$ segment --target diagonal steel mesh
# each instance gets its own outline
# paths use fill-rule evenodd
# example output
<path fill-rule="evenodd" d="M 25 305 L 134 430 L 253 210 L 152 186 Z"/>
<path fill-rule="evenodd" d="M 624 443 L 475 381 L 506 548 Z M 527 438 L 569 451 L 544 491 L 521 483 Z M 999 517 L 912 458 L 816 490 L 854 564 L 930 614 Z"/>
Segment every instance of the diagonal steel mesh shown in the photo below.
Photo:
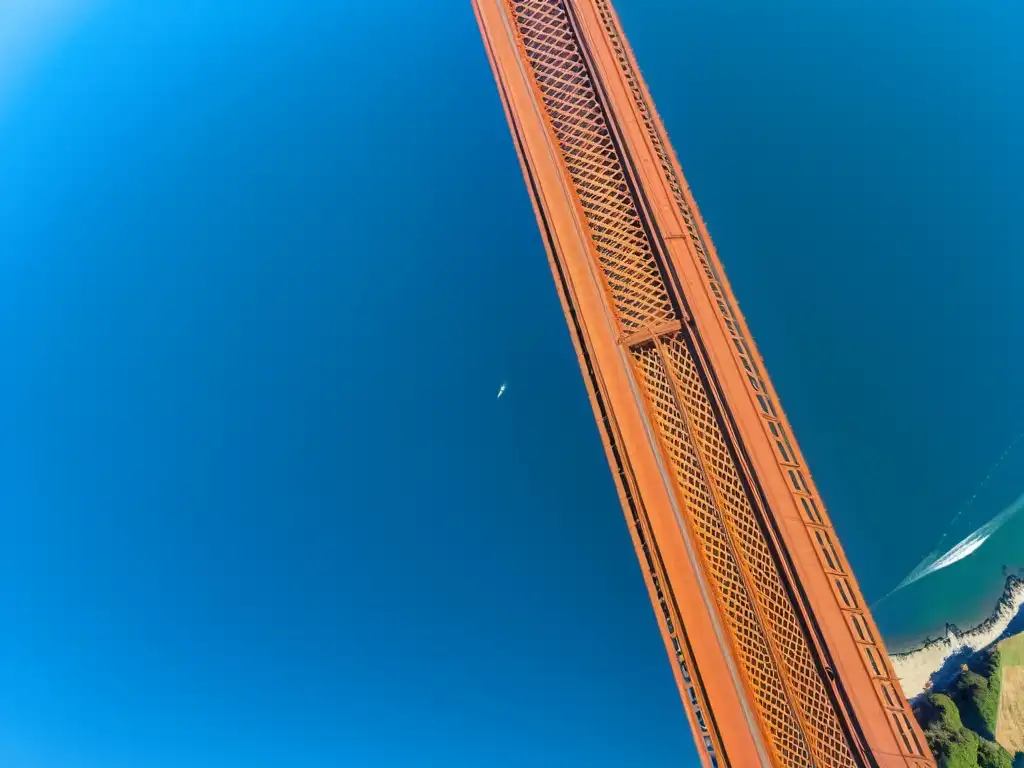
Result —
<path fill-rule="evenodd" d="M 627 184 L 621 162 L 610 137 L 604 110 L 599 103 L 562 4 L 556 0 L 511 3 L 535 81 L 543 94 L 544 105 L 560 146 L 562 156 L 573 181 L 622 328 L 636 329 L 647 323 L 673 319 L 675 315 Z"/>
<path fill-rule="evenodd" d="M 683 339 L 678 337 L 666 341 L 663 347 L 674 377 L 678 383 L 695 449 L 705 474 L 704 482 L 715 489 L 722 519 L 739 557 L 747 570 L 764 627 L 771 637 L 777 660 L 794 696 L 811 749 L 820 764 L 839 767 L 856 765 L 818 670 L 806 646 L 794 607 L 783 587 L 783 578 L 778 570 L 705 391 L 697 366 Z M 679 479 L 684 488 L 693 478 Z"/>
<path fill-rule="evenodd" d="M 871 636 L 860 630 L 868 621 L 863 600 L 852 574 L 832 543 L 831 525 L 819 496 L 808 481 L 810 474 L 787 434 L 788 428 L 780 417 L 781 407 L 758 363 L 752 340 L 747 335 L 735 300 L 713 258 L 697 223 L 697 215 L 684 192 L 685 184 L 676 168 L 653 113 L 654 107 L 645 96 L 624 37 L 608 0 L 593 0 L 607 36 L 611 43 L 622 74 L 630 90 L 651 144 L 657 155 L 663 174 L 682 217 L 688 238 L 719 310 L 721 323 L 732 342 L 732 353 L 738 365 L 745 371 L 749 396 L 757 403 L 764 423 L 775 445 L 778 458 L 790 480 L 790 491 L 805 516 L 804 521 L 811 539 L 816 543 L 824 569 L 846 575 L 841 589 L 833 588 L 837 602 L 851 627 L 851 635 L 867 659 L 865 666 L 872 675 L 890 680 L 889 689 L 898 684 L 887 668 L 870 663 L 872 658 L 885 659 L 884 650 Z M 900 730 L 899 734 L 907 755 L 920 757 L 926 755 L 912 729 L 909 738 Z M 883 696 L 879 690 L 878 700 L 885 706 L 898 708 L 905 719 L 910 706 L 897 697 L 896 702 Z"/>
<path fill-rule="evenodd" d="M 730 631 L 732 650 L 742 668 L 748 690 L 778 762 L 784 765 L 853 768 L 854 759 L 773 556 L 730 450 L 685 335 L 676 334 L 661 343 L 647 343 L 631 349 L 636 372 L 646 388 L 649 411 L 677 479 L 691 531 L 700 548 L 703 567 L 716 593 L 721 617 Z M 678 317 L 626 178 L 625 167 L 609 131 L 609 115 L 596 90 L 563 0 L 505 0 L 519 42 L 589 231 L 595 260 L 620 330 L 631 332 L 661 325 Z M 628 61 L 605 0 L 592 0 L 601 14 L 648 132 L 727 325 L 738 329 L 682 188 Z M 814 505 L 814 495 L 806 489 L 805 496 Z M 757 373 L 751 381 L 765 386 Z"/>
<path fill-rule="evenodd" d="M 807 745 L 786 696 L 784 687 L 740 570 L 729 531 L 715 502 L 687 421 L 676 399 L 663 358 L 654 345 L 633 350 L 633 354 L 655 414 L 659 433 L 671 460 L 686 506 L 690 526 L 702 550 L 704 567 L 716 592 L 722 615 L 728 627 L 759 712 L 771 735 L 774 748 L 786 766 L 811 766 Z"/>

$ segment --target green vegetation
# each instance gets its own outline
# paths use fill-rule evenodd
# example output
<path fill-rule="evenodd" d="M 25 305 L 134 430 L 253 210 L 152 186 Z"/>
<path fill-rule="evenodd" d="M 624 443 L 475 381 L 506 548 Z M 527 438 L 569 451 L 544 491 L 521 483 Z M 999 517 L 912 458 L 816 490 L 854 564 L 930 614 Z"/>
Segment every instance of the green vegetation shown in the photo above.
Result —
<path fill-rule="evenodd" d="M 954 684 L 952 693 L 966 726 L 990 739 L 995 739 L 996 722 L 998 714 L 1001 683 L 1001 667 L 999 650 L 992 651 L 983 659 L 981 673 L 968 670 L 962 672 Z"/>
<path fill-rule="evenodd" d="M 979 768 L 1013 768 L 1013 758 L 1009 752 L 995 742 L 984 739 L 979 739 L 978 764 Z"/>
<path fill-rule="evenodd" d="M 995 735 L 1001 685 L 1001 656 L 999 650 L 995 649 L 987 653 L 983 658 L 980 665 L 980 672 L 966 671 L 962 672 L 953 687 L 953 694 L 965 725 L 989 739 L 994 739 Z"/>
<path fill-rule="evenodd" d="M 998 713 L 1002 663 L 999 651 L 994 649 L 983 657 L 977 671 L 963 670 L 948 693 L 930 693 L 914 707 L 916 717 L 924 730 L 928 745 L 935 755 L 941 768 L 1017 768 L 1013 756 L 1002 747 L 993 741 Z"/>
<path fill-rule="evenodd" d="M 935 755 L 941 768 L 978 768 L 979 737 L 964 727 L 956 704 L 946 694 L 929 694 L 915 709 L 915 713 L 925 732 L 926 739 L 929 747 Z"/>

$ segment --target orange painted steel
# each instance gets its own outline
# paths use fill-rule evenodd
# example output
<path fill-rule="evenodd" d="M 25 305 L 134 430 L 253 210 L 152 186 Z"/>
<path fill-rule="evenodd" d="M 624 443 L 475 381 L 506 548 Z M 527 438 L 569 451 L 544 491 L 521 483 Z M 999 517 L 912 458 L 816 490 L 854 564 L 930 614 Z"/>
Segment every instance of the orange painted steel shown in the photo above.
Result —
<path fill-rule="evenodd" d="M 609 0 L 472 0 L 622 504 L 704 766 L 782 766 L 920 768 L 935 765 L 888 661 L 886 651 L 774 391 Z"/>

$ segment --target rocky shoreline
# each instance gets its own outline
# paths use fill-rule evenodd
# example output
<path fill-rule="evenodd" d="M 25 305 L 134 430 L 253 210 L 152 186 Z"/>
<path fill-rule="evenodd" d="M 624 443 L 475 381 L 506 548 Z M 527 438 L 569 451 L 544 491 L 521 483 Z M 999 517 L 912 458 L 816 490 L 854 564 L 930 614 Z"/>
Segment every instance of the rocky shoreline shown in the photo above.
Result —
<path fill-rule="evenodd" d="M 929 685 L 939 687 L 954 676 L 960 665 L 974 654 L 988 647 L 1008 633 L 1024 602 L 1024 580 L 1014 575 L 1009 575 L 1004 590 L 991 615 L 975 627 L 962 631 L 954 625 L 947 624 L 945 637 L 929 640 L 918 648 L 889 656 L 892 666 L 907 697 L 913 698 L 924 692 Z"/>

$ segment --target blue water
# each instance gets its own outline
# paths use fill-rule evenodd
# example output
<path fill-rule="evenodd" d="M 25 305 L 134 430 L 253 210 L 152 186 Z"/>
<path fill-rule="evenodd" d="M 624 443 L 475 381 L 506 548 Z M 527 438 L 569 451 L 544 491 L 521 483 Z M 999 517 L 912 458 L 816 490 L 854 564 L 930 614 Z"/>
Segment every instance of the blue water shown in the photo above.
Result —
<path fill-rule="evenodd" d="M 1020 225 L 1024 202 L 1024 52 L 1015 41 L 1024 13 L 1019 4 L 951 2 L 845 3 L 700 3 L 684 9 L 665 2 L 638 0 L 618 8 L 748 319 L 869 601 L 889 592 L 932 547 L 950 518 L 972 496 L 996 459 L 1024 426 L 1024 319 L 1019 298 L 1024 282 L 1024 239 Z M 876 616 L 894 648 L 941 627 L 944 621 L 967 623 L 989 612 L 1003 585 L 1002 566 L 1024 567 L 1024 517 L 1003 527 L 973 558 L 921 582 L 884 606 Z M 1024 446 L 1017 447 L 960 523 L 961 538 L 1024 491 Z"/>
<path fill-rule="evenodd" d="M 473 17 L 466 2 L 241 3 L 15 2 L 0 13 L 0 382 L 0 521 L 0 763 L 37 768 L 172 766 L 661 766 L 697 763 L 604 458 Z M 880 597 L 913 567 L 1024 422 L 1020 390 L 1024 317 L 1017 308 L 1021 285 L 1022 57 L 1016 38 L 1024 13 L 1012 3 L 836 4 L 619 0 L 618 7 L 757 339 L 867 594 Z M 963 620 L 1001 586 L 1001 565 L 1024 566 L 1020 519 L 969 560 L 923 582 L 878 617 L 890 638 L 914 638 L 945 619 Z M 1016 456 L 975 506 L 980 523 L 1024 487 L 1024 456 Z"/>

